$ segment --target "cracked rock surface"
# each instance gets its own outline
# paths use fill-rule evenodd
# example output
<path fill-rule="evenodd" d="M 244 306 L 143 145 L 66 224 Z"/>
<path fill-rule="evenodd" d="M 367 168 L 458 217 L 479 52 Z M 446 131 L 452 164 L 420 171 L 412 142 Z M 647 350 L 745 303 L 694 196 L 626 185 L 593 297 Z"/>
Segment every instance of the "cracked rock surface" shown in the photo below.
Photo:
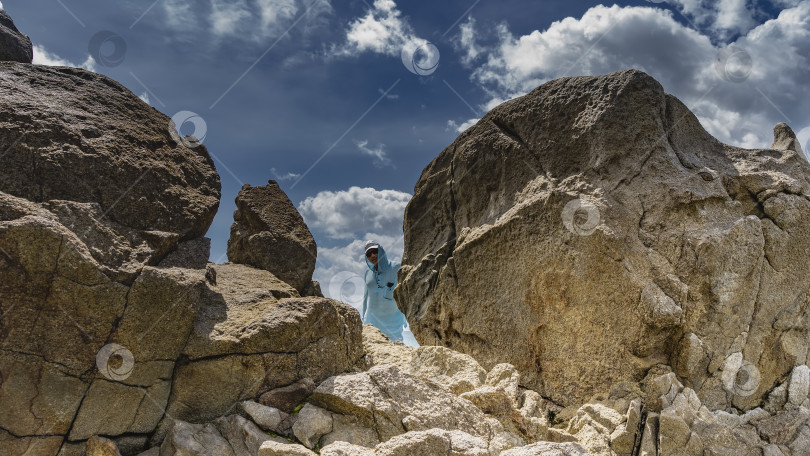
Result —
<path fill-rule="evenodd" d="M 651 77 L 634 69 L 602 76 L 557 79 L 493 109 L 436 157 L 423 171 L 405 215 L 405 251 L 395 296 L 419 343 L 445 346 L 473 356 L 486 370 L 505 361 L 517 367 L 526 386 L 564 406 L 581 403 L 619 382 L 641 380 L 654 365 L 669 364 L 706 405 L 715 410 L 732 406 L 744 411 L 753 408 L 796 366 L 806 364 L 810 270 L 810 165 L 792 143 L 787 127 L 778 127 L 774 149 L 747 150 L 722 144 L 707 133 L 689 110 Z"/>

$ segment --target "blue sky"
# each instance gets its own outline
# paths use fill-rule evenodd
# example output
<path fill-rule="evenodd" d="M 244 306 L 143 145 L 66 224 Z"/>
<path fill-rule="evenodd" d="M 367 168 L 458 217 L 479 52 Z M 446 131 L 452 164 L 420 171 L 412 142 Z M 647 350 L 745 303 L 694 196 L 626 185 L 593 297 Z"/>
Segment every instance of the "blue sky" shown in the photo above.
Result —
<path fill-rule="evenodd" d="M 262 185 L 275 178 L 304 215 L 320 250 L 315 277 L 327 295 L 355 304 L 360 296 L 358 275 L 364 270 L 360 249 L 364 239 L 378 238 L 394 258 L 402 256 L 402 213 L 423 168 L 464 129 L 499 102 L 523 94 L 545 81 L 564 76 L 601 74 L 633 67 L 647 71 L 690 107 L 710 132 L 724 142 L 746 147 L 768 147 L 774 124 L 783 120 L 793 127 L 807 151 L 810 134 L 810 0 L 678 0 L 622 2 L 479 0 L 411 1 L 375 0 L 125 0 L 113 2 L 78 0 L 2 0 L 3 6 L 35 45 L 35 63 L 81 66 L 112 77 L 170 117 L 186 111 L 197 116 L 179 127 L 184 135 L 196 131 L 214 158 L 222 181 L 222 202 L 208 235 L 212 240 L 211 261 L 223 262 L 236 195 L 243 184 Z"/>

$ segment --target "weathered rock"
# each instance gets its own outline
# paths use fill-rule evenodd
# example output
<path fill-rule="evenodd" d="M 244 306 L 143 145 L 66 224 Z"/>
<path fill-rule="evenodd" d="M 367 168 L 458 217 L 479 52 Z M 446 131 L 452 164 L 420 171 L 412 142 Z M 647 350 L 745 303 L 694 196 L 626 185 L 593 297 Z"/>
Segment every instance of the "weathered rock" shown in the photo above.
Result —
<path fill-rule="evenodd" d="M 439 429 L 429 429 L 431 430 L 409 432 L 392 438 L 376 446 L 376 455 L 383 456 L 440 455 L 467 456 L 488 456 L 487 443 L 481 439 L 460 431 L 450 431 Z"/>
<path fill-rule="evenodd" d="M 241 408 L 251 419 L 255 423 L 264 430 L 279 433 L 282 423 L 289 418 L 289 415 L 273 407 L 266 406 L 253 401 L 243 401 L 240 405 Z"/>
<path fill-rule="evenodd" d="M 406 372 L 417 377 L 431 380 L 446 386 L 455 394 L 461 394 L 475 389 L 483 385 L 487 377 L 487 372 L 470 356 L 441 346 L 421 346 L 415 350 L 409 368 Z"/>
<path fill-rule="evenodd" d="M 0 176 L 0 191 L 36 202 L 66 200 L 81 203 L 97 203 L 104 218 L 134 229 L 176 233 L 181 240 L 194 239 L 205 234 L 217 210 L 220 194 L 220 182 L 213 162 L 203 145 L 192 149 L 174 142 L 170 134 L 168 117 L 146 104 L 122 85 L 102 75 L 75 68 L 36 66 L 2 61 L 0 65 L 0 124 L 0 148 L 5 151 Z"/>
<path fill-rule="evenodd" d="M 258 398 L 266 392 L 304 378 L 321 381 L 332 375 L 348 371 L 359 362 L 362 355 L 361 322 L 356 310 L 340 302 L 324 298 L 301 298 L 293 288 L 273 276 L 270 272 L 244 265 L 225 264 L 212 266 L 217 270 L 217 284 L 206 289 L 193 329 L 183 352 L 189 361 L 176 369 L 167 413 L 177 419 L 203 422 L 234 411 L 237 403 Z"/>
<path fill-rule="evenodd" d="M 171 430 L 163 442 L 160 448 L 160 456 L 191 455 L 199 455 L 208 454 L 220 456 L 235 456 L 232 448 L 228 441 L 222 436 L 213 424 L 193 424 L 178 420 L 175 420 Z"/>
<path fill-rule="evenodd" d="M 290 443 L 286 440 L 279 437 L 273 437 L 263 432 L 252 422 L 238 415 L 232 415 L 219 418 L 213 423 L 222 436 L 227 440 L 233 451 L 235 456 L 255 456 L 258 452 L 262 443 L 269 440 L 281 443 Z"/>
<path fill-rule="evenodd" d="M 562 443 L 539 442 L 522 447 L 515 448 L 502 452 L 500 456 L 590 456 L 590 453 L 577 443 Z"/>
<path fill-rule="evenodd" d="M 159 264 L 159 267 L 178 267 L 194 269 L 206 269 L 210 252 L 210 239 L 206 237 L 202 237 L 192 240 L 179 243 L 177 249 L 168 254 Z"/>
<path fill-rule="evenodd" d="M 796 407 L 794 406 L 769 418 L 758 421 L 754 423 L 760 435 L 767 439 L 768 442 L 774 444 L 789 445 L 794 439 L 798 430 L 810 419 L 810 410 L 802 407 Z"/>
<path fill-rule="evenodd" d="M 462 393 L 460 397 L 470 401 L 480 409 L 486 413 L 493 414 L 505 414 L 511 411 L 513 404 L 512 400 L 505 392 L 502 388 L 490 386 L 483 386 L 474 390 Z"/>
<path fill-rule="evenodd" d="M 94 436 L 87 440 L 86 447 L 86 456 L 121 456 L 121 455 L 114 441 L 98 436 Z"/>
<path fill-rule="evenodd" d="M 260 403 L 268 406 L 277 408 L 283 412 L 290 413 L 314 391 L 316 386 L 313 380 L 309 378 L 305 378 L 290 385 L 274 389 L 261 395 L 259 399 Z"/>
<path fill-rule="evenodd" d="M 59 216 L 41 207 L 47 205 L 58 213 L 69 206 L 80 207 L 84 203 L 52 202 L 41 205 L 0 193 L 0 237 L 0 274 L 4 279 L 0 285 L 0 335 L 0 376 L 3 380 L 0 389 L 0 426 L 21 437 L 43 435 L 44 442 L 50 442 L 53 435 L 65 435 L 70 429 L 70 438 L 76 443 L 99 434 L 108 436 L 144 434 L 151 432 L 163 415 L 175 360 L 180 354 L 193 323 L 203 284 L 202 274 L 139 265 L 132 273 L 130 286 L 112 280 L 110 267 L 100 264 L 87 245 L 76 233 L 61 223 Z"/>
<path fill-rule="evenodd" d="M 5 11 L 0 9 L 0 61 L 9 61 L 25 63 L 32 63 L 33 55 L 33 50 L 30 38 L 19 31 L 14 24 L 12 19 Z"/>
<path fill-rule="evenodd" d="M 321 451 L 321 456 L 375 456 L 375 450 L 367 448 L 358 445 L 354 445 L 344 441 L 337 441 L 335 442 L 323 447 Z"/>
<path fill-rule="evenodd" d="M 801 145 L 792 129 L 786 124 L 781 122 L 774 126 L 774 140 L 770 147 L 771 149 L 780 150 L 791 150 L 798 153 L 800 156 L 805 157 Z"/>
<path fill-rule="evenodd" d="M 318 443 L 320 437 L 332 431 L 333 427 L 333 421 L 331 413 L 323 409 L 307 403 L 300 411 L 292 428 L 294 434 L 301 443 L 308 448 L 313 449 Z"/>
<path fill-rule="evenodd" d="M 366 448 L 373 448 L 380 443 L 379 437 L 373 428 L 365 427 L 359 419 L 353 416 L 337 414 L 332 414 L 332 431 L 322 436 L 320 440 L 320 445 L 324 447 L 334 442 L 341 441 Z"/>
<path fill-rule="evenodd" d="M 808 397 L 808 392 L 810 389 L 810 368 L 804 365 L 794 368 L 793 372 L 792 372 L 788 389 L 788 402 L 797 406 L 802 405 Z"/>
<path fill-rule="evenodd" d="M 675 365 L 710 409 L 723 409 L 732 405 L 744 411 L 759 405 L 764 395 L 796 365 L 805 364 L 810 257 L 803 254 L 810 245 L 810 179 L 810 164 L 794 150 L 745 150 L 721 144 L 704 130 L 695 116 L 648 75 L 632 70 L 601 76 L 557 79 L 495 108 L 463 133 L 423 170 L 405 214 L 405 253 L 395 296 L 420 344 L 445 346 L 472 355 L 485 369 L 505 361 L 517 367 L 523 384 L 562 405 L 581 404 L 610 385 L 624 381 L 635 382 L 657 363 Z M 724 365 L 739 353 L 739 365 Z"/>
<path fill-rule="evenodd" d="M 502 389 L 516 406 L 520 392 L 519 383 L 521 378 L 515 367 L 507 363 L 502 363 L 493 367 L 487 374 L 485 385 L 493 386 Z"/>
<path fill-rule="evenodd" d="M 287 196 L 274 180 L 270 180 L 266 186 L 252 187 L 245 183 L 236 198 L 236 210 L 227 249 L 229 262 L 251 265 L 269 271 L 301 292 L 311 286 L 311 279 L 314 271 L 317 252 L 315 241 L 303 219 Z"/>
<path fill-rule="evenodd" d="M 398 366 L 400 370 L 407 371 L 411 369 L 415 348 L 399 343 L 392 342 L 378 328 L 366 323 L 363 327 L 363 345 L 365 353 L 364 359 L 367 367 L 370 368 L 377 365 L 388 364 L 394 364 Z"/>
<path fill-rule="evenodd" d="M 488 441 L 502 427 L 497 421 L 486 417 L 482 411 L 467 401 L 459 398 L 443 387 L 432 382 L 425 382 L 402 372 L 394 365 L 380 365 L 362 373 L 341 375 L 329 378 L 316 388 L 310 402 L 334 413 L 356 417 L 363 426 L 374 429 L 382 442 L 409 431 L 421 431 L 436 428 L 448 430 L 459 430 Z"/>
<path fill-rule="evenodd" d="M 257 456 L 316 456 L 316 453 L 299 444 L 280 443 L 273 441 L 266 441 L 261 446 Z"/>

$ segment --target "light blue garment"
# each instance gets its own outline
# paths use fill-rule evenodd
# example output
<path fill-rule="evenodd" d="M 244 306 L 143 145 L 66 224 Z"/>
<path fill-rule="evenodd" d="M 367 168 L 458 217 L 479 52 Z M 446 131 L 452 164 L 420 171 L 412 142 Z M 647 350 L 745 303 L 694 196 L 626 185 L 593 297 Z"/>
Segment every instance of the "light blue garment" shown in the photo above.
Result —
<path fill-rule="evenodd" d="M 400 263 L 393 263 L 389 261 L 383 248 L 378 246 L 378 270 L 375 270 L 375 266 L 366 258 L 368 269 L 365 274 L 365 282 L 366 286 L 364 295 L 361 315 L 363 322 L 371 324 L 378 328 L 392 341 L 403 341 L 403 329 L 406 324 L 405 316 L 399 310 L 393 296 L 393 290 L 397 283 L 397 272 L 400 267 Z"/>

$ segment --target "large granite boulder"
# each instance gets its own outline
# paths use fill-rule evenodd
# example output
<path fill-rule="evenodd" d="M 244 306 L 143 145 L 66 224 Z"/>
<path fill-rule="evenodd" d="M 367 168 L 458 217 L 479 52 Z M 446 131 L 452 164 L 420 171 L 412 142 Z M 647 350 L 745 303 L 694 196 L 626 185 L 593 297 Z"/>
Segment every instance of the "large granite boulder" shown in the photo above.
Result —
<path fill-rule="evenodd" d="M 97 213 L 91 214 L 98 220 L 109 220 L 137 230 L 176 233 L 182 241 L 205 235 L 218 208 L 220 193 L 220 181 L 213 162 L 203 145 L 190 149 L 172 138 L 169 118 L 142 101 L 122 85 L 102 75 L 75 68 L 36 66 L 0 61 L 0 148 L 3 152 L 3 165 L 0 169 L 0 191 L 38 203 L 57 200 L 97 204 Z"/>
<path fill-rule="evenodd" d="M 446 346 L 474 356 L 486 369 L 505 361 L 519 369 L 523 384 L 563 405 L 579 404 L 621 381 L 640 381 L 652 366 L 668 364 L 711 410 L 734 406 L 746 411 L 760 403 L 766 393 L 807 358 L 810 259 L 810 164 L 790 146 L 788 130 L 778 128 L 777 149 L 748 150 L 725 145 L 710 136 L 691 112 L 649 75 L 633 70 L 601 76 L 557 79 L 494 109 L 463 133 L 423 170 L 405 214 L 405 251 L 395 296 L 420 344 Z"/>
<path fill-rule="evenodd" d="M 300 297 L 296 290 L 267 271 L 244 265 L 226 263 L 212 266 L 216 271 L 217 284 L 209 286 L 201 298 L 200 309 L 183 352 L 185 362 L 175 371 L 167 413 L 172 418 L 199 423 L 233 412 L 242 400 L 255 400 L 268 391 L 306 379 L 320 382 L 328 377 L 351 370 L 360 365 L 362 354 L 362 325 L 358 312 L 348 305 L 326 298 Z"/>
<path fill-rule="evenodd" d="M 30 64 L 33 59 L 33 52 L 32 43 L 29 37 L 23 34 L 17 29 L 12 20 L 5 10 L 0 9 L 0 61 L 10 61 Z"/>
<path fill-rule="evenodd" d="M 266 186 L 252 187 L 245 183 L 235 200 L 237 207 L 234 213 L 234 221 L 227 247 L 227 254 L 230 262 L 250 265 L 267 270 L 302 293 L 310 285 L 315 266 L 317 248 L 313 237 L 302 217 L 287 196 L 275 181 L 270 180 Z"/>

